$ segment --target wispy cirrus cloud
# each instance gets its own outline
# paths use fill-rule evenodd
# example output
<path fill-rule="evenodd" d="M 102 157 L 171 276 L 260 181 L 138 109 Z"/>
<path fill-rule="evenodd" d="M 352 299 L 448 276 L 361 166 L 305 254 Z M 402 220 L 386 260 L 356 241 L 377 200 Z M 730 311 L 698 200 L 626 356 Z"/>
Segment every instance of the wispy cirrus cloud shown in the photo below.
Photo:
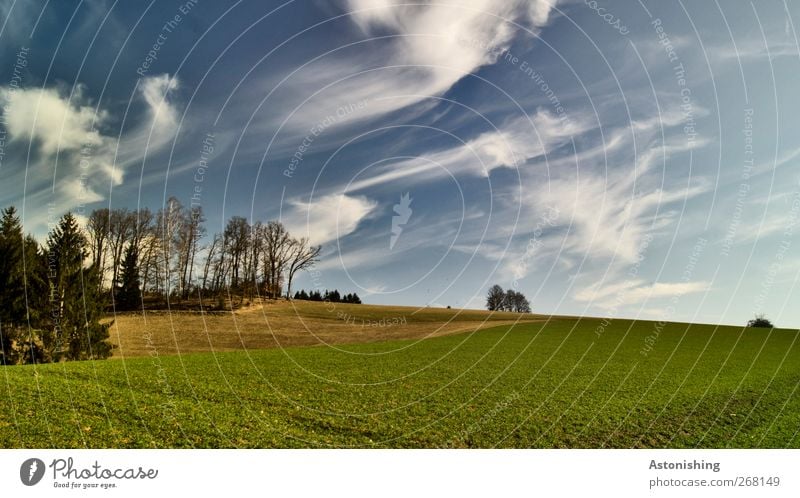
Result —
<path fill-rule="evenodd" d="M 361 102 L 370 103 L 346 122 L 351 124 L 379 117 L 444 93 L 465 76 L 496 61 L 499 53 L 509 45 L 519 30 L 515 22 L 535 31 L 547 24 L 555 4 L 554 0 L 512 1 L 472 0 L 455 3 L 410 4 L 394 0 L 348 0 L 345 5 L 350 18 L 359 29 L 364 42 L 358 42 L 357 49 L 333 49 L 331 53 L 297 70 L 285 83 L 290 89 L 284 101 L 300 107 L 277 113 L 283 117 L 294 114 L 286 124 L 288 131 L 302 131 L 326 116 L 335 115 L 339 107 Z M 474 39 L 481 40 L 480 44 L 467 42 Z"/>
<path fill-rule="evenodd" d="M 680 215 L 673 205 L 696 197 L 711 190 L 710 182 L 698 177 L 683 185 L 661 184 L 663 171 L 669 163 L 709 144 L 709 140 L 700 136 L 690 141 L 679 131 L 685 118 L 679 110 L 634 119 L 630 123 L 606 128 L 602 141 L 588 118 L 575 119 L 572 132 L 564 137 L 582 145 L 575 150 L 566 147 L 560 154 L 537 155 L 530 164 L 520 167 L 524 188 L 521 193 L 515 185 L 497 199 L 495 215 L 500 219 L 515 219 L 518 209 L 521 215 L 516 225 L 493 227 L 480 244 L 493 249 L 480 252 L 490 259 L 502 259 L 498 275 L 505 280 L 524 278 L 541 261 L 557 261 L 562 268 L 570 269 L 586 259 L 594 264 L 613 261 L 618 265 L 635 262 L 644 238 L 671 225 Z M 698 106 L 695 114 L 702 117 L 708 111 Z M 530 250 L 531 240 L 535 240 L 535 251 Z M 531 145 L 515 145 L 521 150 Z M 555 149 L 562 142 L 554 141 Z"/>
<path fill-rule="evenodd" d="M 356 191 L 403 179 L 407 183 L 424 183 L 452 175 L 489 176 L 491 171 L 500 168 L 514 168 L 522 166 L 525 162 L 545 156 L 596 126 L 587 116 L 578 116 L 569 120 L 563 120 L 544 109 L 531 115 L 515 119 L 500 127 L 479 134 L 475 137 L 464 141 L 462 145 L 426 153 L 410 159 L 388 163 L 377 168 L 373 175 L 353 183 L 349 186 L 348 191 Z"/>
<path fill-rule="evenodd" d="M 706 291 L 710 284 L 704 281 L 692 282 L 661 282 L 649 283 L 640 279 L 634 279 L 608 284 L 594 284 L 575 293 L 573 297 L 575 301 L 585 303 L 603 309 L 611 309 L 616 308 L 623 304 L 629 306 L 649 301 L 702 292 Z"/>

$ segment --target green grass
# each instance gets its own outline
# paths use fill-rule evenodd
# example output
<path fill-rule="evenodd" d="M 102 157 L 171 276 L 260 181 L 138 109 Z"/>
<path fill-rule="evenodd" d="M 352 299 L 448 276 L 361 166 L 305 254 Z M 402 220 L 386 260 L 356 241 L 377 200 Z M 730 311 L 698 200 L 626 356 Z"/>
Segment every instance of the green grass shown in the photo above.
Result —
<path fill-rule="evenodd" d="M 560 318 L 546 323 L 530 323 L 420 341 L 400 341 L 340 346 L 336 349 L 315 347 L 159 357 L 0 369 L 0 447 L 622 447 L 800 447 L 800 342 L 797 331 L 668 324 L 659 331 L 656 323 L 616 320 L 598 337 L 595 332 L 601 320 Z M 642 354 L 647 336 L 658 337 L 647 355 Z"/>

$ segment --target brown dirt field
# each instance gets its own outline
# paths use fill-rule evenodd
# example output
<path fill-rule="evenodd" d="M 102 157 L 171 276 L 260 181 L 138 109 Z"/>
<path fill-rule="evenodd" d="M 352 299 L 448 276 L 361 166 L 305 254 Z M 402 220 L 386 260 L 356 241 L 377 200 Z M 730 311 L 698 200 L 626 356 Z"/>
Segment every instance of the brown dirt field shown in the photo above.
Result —
<path fill-rule="evenodd" d="M 420 339 L 477 330 L 500 325 L 510 325 L 518 322 L 543 321 L 546 317 L 539 315 L 451 309 L 321 303 L 304 301 L 278 301 L 246 307 L 232 312 L 206 313 L 186 311 L 152 311 L 118 314 L 108 318 L 113 321 L 110 331 L 111 341 L 115 346 L 113 358 L 126 358 L 150 355 L 182 354 L 214 351 L 218 352 L 293 346 L 313 346 L 370 342 L 400 339 Z"/>

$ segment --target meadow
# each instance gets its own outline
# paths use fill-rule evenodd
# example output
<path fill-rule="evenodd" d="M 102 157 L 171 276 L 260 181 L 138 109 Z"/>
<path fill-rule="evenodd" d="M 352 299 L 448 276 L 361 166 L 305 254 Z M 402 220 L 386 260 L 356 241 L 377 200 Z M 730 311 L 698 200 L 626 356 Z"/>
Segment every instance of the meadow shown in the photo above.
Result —
<path fill-rule="evenodd" d="M 1 368 L 0 443 L 1 447 L 142 447 L 165 448 L 222 447 L 559 448 L 646 447 L 650 448 L 721 447 L 751 448 L 800 447 L 800 331 L 640 321 L 467 312 L 358 305 L 338 307 L 335 313 L 318 303 L 294 303 L 217 315 L 163 314 L 117 316 L 112 334 L 117 346 L 112 360 Z"/>

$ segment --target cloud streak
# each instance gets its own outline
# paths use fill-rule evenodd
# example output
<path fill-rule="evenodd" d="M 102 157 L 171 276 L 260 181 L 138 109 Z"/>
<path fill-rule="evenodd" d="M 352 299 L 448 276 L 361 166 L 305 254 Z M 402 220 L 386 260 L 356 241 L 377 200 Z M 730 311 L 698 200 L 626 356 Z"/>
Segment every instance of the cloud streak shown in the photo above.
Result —
<path fill-rule="evenodd" d="M 404 5 L 401 1 L 383 0 L 348 0 L 346 10 L 366 41 L 355 47 L 336 49 L 318 60 L 298 70 L 285 84 L 291 88 L 286 102 L 302 103 L 300 108 L 276 113 L 281 116 L 295 113 L 286 126 L 290 131 L 301 131 L 328 115 L 335 115 L 337 108 L 359 102 L 369 102 L 368 106 L 348 120 L 349 124 L 370 120 L 424 101 L 428 97 L 442 95 L 463 77 L 497 61 L 498 53 L 509 46 L 518 30 L 514 23 L 520 23 L 535 31 L 547 24 L 555 2 L 544 0 L 500 2 L 490 0 L 472 0 L 448 4 Z M 465 41 L 480 38 L 483 46 Z"/>
<path fill-rule="evenodd" d="M 424 154 L 414 158 L 386 164 L 375 169 L 376 173 L 372 176 L 350 184 L 349 191 L 358 191 L 403 179 L 407 183 L 420 183 L 432 181 L 452 175 L 456 176 L 464 174 L 487 177 L 495 169 L 521 167 L 525 162 L 543 157 L 594 127 L 590 120 L 583 116 L 568 121 L 562 120 L 544 109 L 529 117 L 518 118 L 500 128 L 482 133 L 458 146 Z"/>
<path fill-rule="evenodd" d="M 627 306 L 655 300 L 703 292 L 707 290 L 710 284 L 706 282 L 664 282 L 648 283 L 639 279 L 607 284 L 596 284 L 575 293 L 573 297 L 576 302 L 583 302 L 604 309 L 613 309 L 619 307 L 622 302 Z"/>

